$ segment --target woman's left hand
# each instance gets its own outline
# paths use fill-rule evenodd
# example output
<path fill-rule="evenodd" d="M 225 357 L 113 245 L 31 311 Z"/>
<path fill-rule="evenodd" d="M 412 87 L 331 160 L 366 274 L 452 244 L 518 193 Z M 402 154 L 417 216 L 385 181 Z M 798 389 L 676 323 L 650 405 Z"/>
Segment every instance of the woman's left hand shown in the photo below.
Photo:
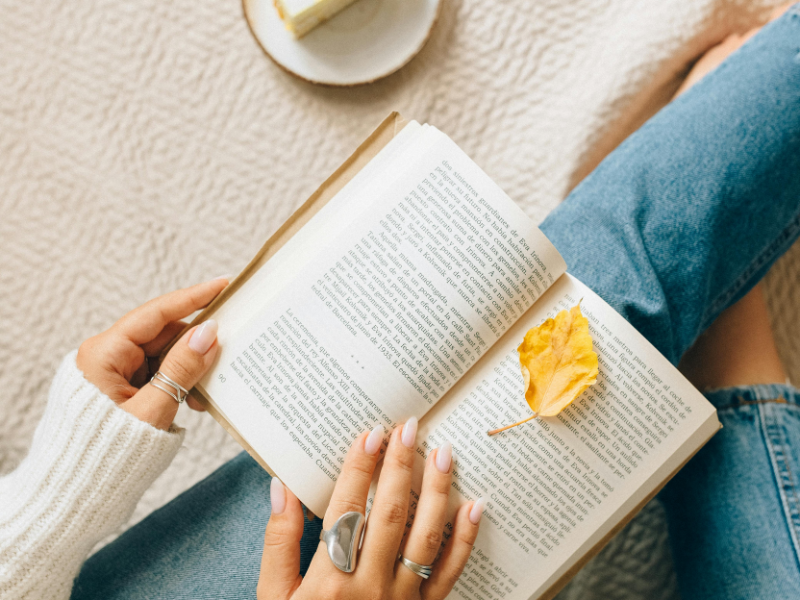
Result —
<path fill-rule="evenodd" d="M 172 423 L 179 404 L 165 392 L 147 383 L 150 375 L 159 370 L 185 388 L 190 389 L 200 380 L 213 363 L 218 347 L 216 341 L 217 321 L 209 320 L 189 330 L 168 353 L 162 364 L 157 365 L 157 357 L 186 325 L 181 320 L 209 304 L 229 283 L 226 278 L 218 278 L 207 282 L 173 292 L 154 299 L 125 315 L 108 330 L 83 342 L 79 348 L 76 363 L 86 378 L 124 410 L 160 429 L 167 430 Z M 186 401 L 195 410 L 202 410 L 202 406 L 190 396 Z"/>

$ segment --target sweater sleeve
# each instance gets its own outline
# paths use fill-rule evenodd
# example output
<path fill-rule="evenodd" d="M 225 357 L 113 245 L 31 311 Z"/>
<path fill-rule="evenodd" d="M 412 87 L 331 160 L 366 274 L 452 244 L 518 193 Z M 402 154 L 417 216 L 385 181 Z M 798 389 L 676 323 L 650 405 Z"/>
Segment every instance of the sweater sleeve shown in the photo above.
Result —
<path fill-rule="evenodd" d="M 159 430 L 118 408 L 114 402 L 85 379 L 75 362 L 77 351 L 65 357 L 52 383 L 44 415 L 35 432 L 29 453 L 16 470 L 0 479 L 0 597 L 5 600 L 32 599 L 69 599 L 74 578 L 88 554 L 98 541 L 117 530 L 128 520 L 144 492 L 173 459 L 183 440 L 183 429 Z"/>

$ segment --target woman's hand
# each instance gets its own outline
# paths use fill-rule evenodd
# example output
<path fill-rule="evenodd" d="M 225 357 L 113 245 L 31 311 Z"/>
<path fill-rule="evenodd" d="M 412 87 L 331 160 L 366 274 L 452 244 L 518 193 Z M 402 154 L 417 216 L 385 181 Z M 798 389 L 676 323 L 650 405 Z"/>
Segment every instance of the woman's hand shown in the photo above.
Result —
<path fill-rule="evenodd" d="M 145 383 L 159 369 L 169 377 L 187 389 L 191 389 L 210 367 L 216 355 L 218 347 L 216 343 L 217 322 L 209 320 L 190 330 L 173 347 L 159 367 L 156 359 L 163 350 L 186 325 L 181 320 L 210 303 L 229 283 L 224 277 L 213 280 L 155 298 L 124 316 L 108 330 L 85 341 L 79 348 L 76 363 L 86 378 L 119 405 L 122 409 L 160 429 L 168 429 L 172 423 L 179 404 L 165 392 Z M 196 410 L 202 410 L 201 404 L 189 396 L 187 403 Z"/>
<path fill-rule="evenodd" d="M 422 565 L 433 564 L 433 573 L 426 581 L 397 560 L 406 529 L 412 471 L 415 455 L 416 419 L 412 419 L 391 436 L 355 571 L 348 574 L 337 569 L 330 560 L 325 545 L 321 542 L 304 579 L 299 575 L 300 553 L 299 542 L 303 532 L 303 515 L 300 501 L 274 477 L 271 488 L 272 512 L 266 530 L 257 600 L 372 600 L 380 598 L 387 600 L 438 600 L 447 596 L 464 568 L 477 535 L 483 506 L 482 500 L 462 506 L 455 517 L 451 536 L 437 561 L 446 519 L 451 477 L 451 447 L 449 443 L 430 453 L 425 468 L 422 489 L 414 521 L 402 549 L 403 556 Z M 342 514 L 351 511 L 365 513 L 368 492 L 383 440 L 383 430 L 379 428 L 356 439 L 347 456 L 323 522 L 323 527 L 328 530 Z"/>

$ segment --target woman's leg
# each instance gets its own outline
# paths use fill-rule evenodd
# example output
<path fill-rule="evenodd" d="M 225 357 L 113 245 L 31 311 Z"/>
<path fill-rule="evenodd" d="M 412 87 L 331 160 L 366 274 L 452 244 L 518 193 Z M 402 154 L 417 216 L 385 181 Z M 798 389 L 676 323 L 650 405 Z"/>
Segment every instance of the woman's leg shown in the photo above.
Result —
<path fill-rule="evenodd" d="M 782 17 L 769 24 L 718 67 L 647 122 L 599 165 L 542 224 L 543 230 L 566 259 L 569 271 L 602 296 L 675 364 L 703 330 L 727 307 L 748 292 L 800 233 L 800 7 L 796 5 Z"/>
<path fill-rule="evenodd" d="M 575 274 L 607 300 L 675 362 L 713 318 L 754 284 L 800 231 L 800 65 L 797 61 L 800 17 L 794 13 L 773 24 L 715 72 L 660 113 L 607 158 L 542 225 Z M 253 598 L 268 504 L 268 477 L 244 454 L 121 536 L 90 559 L 78 579 L 73 598 Z M 308 526 L 304 542 L 316 547 L 320 521 Z"/>
<path fill-rule="evenodd" d="M 759 284 L 738 302 L 723 312 L 720 316 L 698 339 L 683 357 L 679 366 L 682 373 L 700 390 L 704 390 L 735 386 L 751 386 L 763 384 L 786 383 L 787 376 L 777 351 L 762 290 Z"/>
<path fill-rule="evenodd" d="M 683 600 L 735 600 L 800 598 L 800 437 L 800 391 L 785 384 L 786 376 L 776 350 L 760 288 L 756 288 L 721 315 L 685 356 L 680 368 L 699 389 L 715 389 L 706 395 L 717 408 L 723 428 L 669 484 L 661 497 L 667 513 L 675 567 Z"/>
<path fill-rule="evenodd" d="M 269 491 L 270 477 L 248 454 L 242 453 L 210 476 L 151 515 L 94 555 L 86 562 L 73 588 L 72 599 L 113 600 L 163 599 L 178 600 L 241 600 L 255 597 L 266 523 L 270 513 Z M 321 520 L 306 524 L 306 531 L 301 544 L 302 568 L 304 572 L 317 548 Z"/>
<path fill-rule="evenodd" d="M 800 598 L 800 479 L 800 392 L 784 384 L 785 375 L 774 345 L 760 288 L 745 294 L 798 235 L 800 221 L 800 19 L 796 7 L 657 116 L 608 158 L 542 226 L 564 255 L 571 270 L 608 300 L 675 363 L 703 330 L 737 297 L 745 296 L 718 318 L 688 353 L 680 366 L 697 387 L 742 386 L 709 394 L 724 427 L 667 487 L 661 498 L 666 509 L 677 577 L 683 600 L 736 600 Z M 702 59 L 713 64 L 720 57 L 713 54 Z M 715 54 L 726 54 L 731 46 L 722 46 Z M 707 115 L 692 123 L 691 113 Z"/>

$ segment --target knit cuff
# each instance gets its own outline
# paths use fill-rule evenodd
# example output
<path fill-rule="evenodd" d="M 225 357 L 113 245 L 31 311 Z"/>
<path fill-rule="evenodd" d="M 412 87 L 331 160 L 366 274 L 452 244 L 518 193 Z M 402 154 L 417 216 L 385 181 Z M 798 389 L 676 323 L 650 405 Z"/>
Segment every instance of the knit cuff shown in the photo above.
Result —
<path fill-rule="evenodd" d="M 159 430 L 121 409 L 95 386 L 87 381 L 75 363 L 77 351 L 65 357 L 53 381 L 44 415 L 36 430 L 29 454 L 15 471 L 0 480 L 0 593 L 1 597 L 17 597 L 19 591 L 45 593 L 50 597 L 68 596 L 72 581 L 83 561 L 96 543 L 122 526 L 130 517 L 143 493 L 171 462 L 181 445 L 185 431 L 174 427 L 169 431 Z M 18 579 L 11 572 L 28 575 Z"/>

